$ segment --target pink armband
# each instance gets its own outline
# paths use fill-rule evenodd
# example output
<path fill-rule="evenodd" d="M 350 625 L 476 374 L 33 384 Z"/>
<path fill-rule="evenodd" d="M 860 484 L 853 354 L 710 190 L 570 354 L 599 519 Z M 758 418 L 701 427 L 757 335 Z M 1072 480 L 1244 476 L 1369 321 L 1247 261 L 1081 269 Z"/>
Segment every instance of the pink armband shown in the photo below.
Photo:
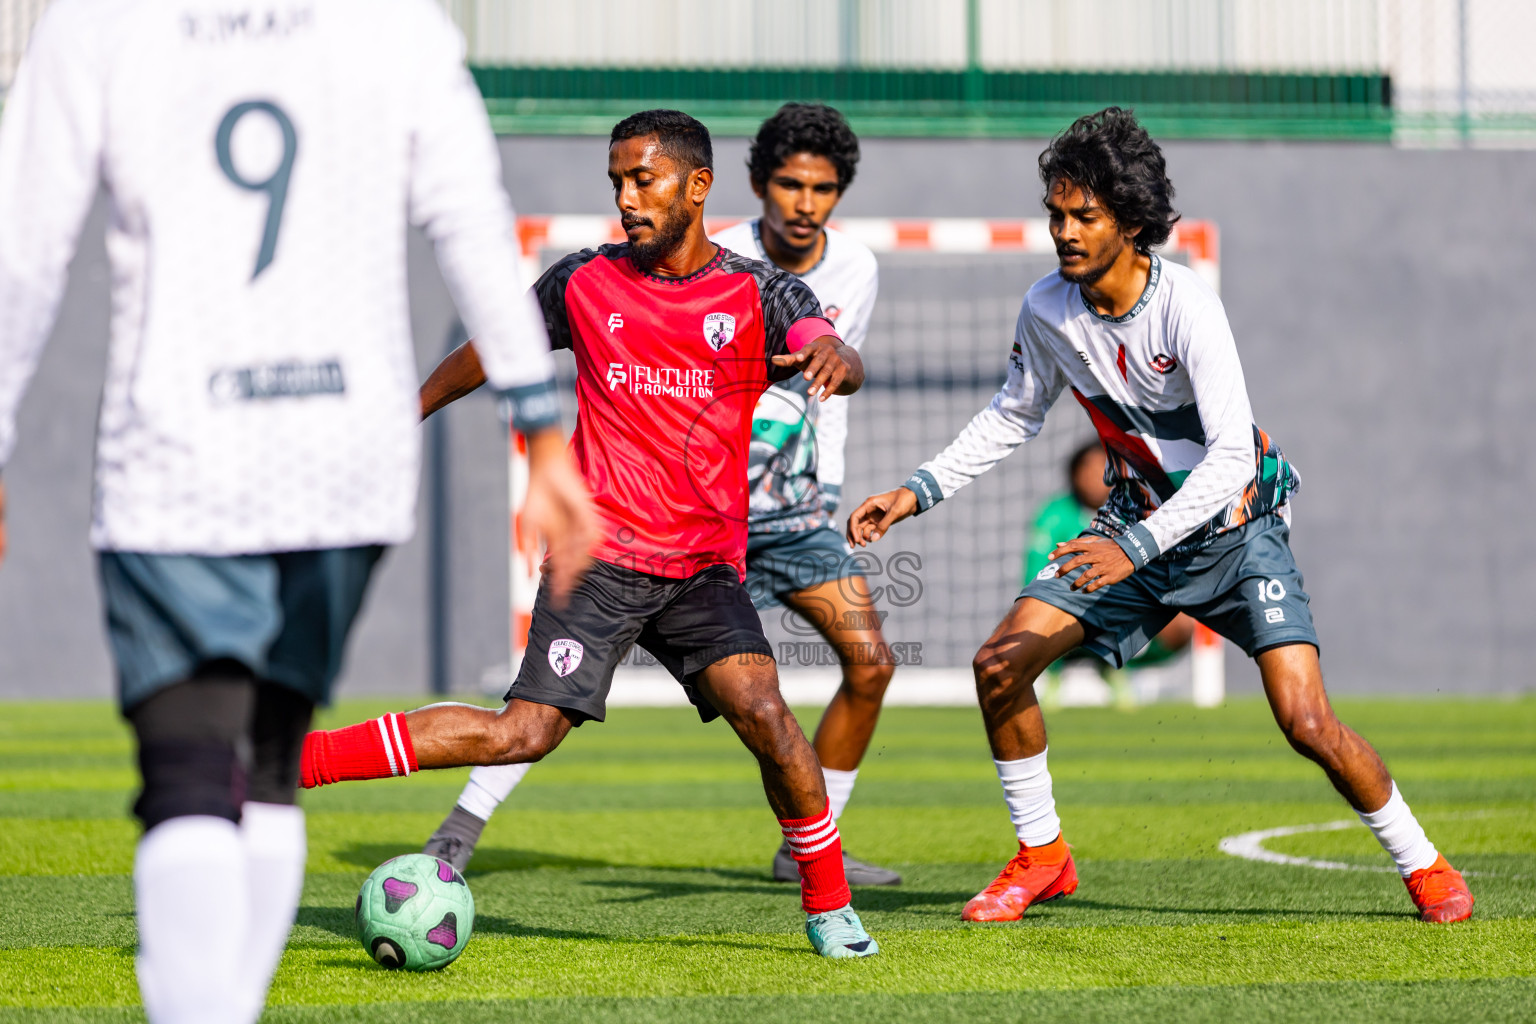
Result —
<path fill-rule="evenodd" d="M 794 353 L 817 337 L 830 336 L 841 339 L 831 322 L 821 317 L 806 317 L 795 322 L 788 331 L 786 340 L 788 351 Z"/>

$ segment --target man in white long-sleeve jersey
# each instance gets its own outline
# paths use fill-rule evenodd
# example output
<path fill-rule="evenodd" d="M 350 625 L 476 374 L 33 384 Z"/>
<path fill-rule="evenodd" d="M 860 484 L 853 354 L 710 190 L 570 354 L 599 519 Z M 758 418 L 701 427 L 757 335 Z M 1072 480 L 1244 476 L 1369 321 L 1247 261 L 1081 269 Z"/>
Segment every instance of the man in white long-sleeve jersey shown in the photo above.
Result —
<path fill-rule="evenodd" d="M 254 1022 L 293 921 L 303 879 L 306 830 L 294 797 L 301 746 L 315 704 L 326 701 L 370 575 L 382 551 L 412 534 L 419 453 L 415 369 L 407 309 L 405 251 L 408 220 L 427 232 L 487 371 L 534 448 L 529 514 L 550 544 L 561 588 L 580 575 L 593 526 L 584 488 L 563 448 L 547 336 L 519 280 L 514 225 L 484 107 L 463 62 L 463 40 L 432 0 L 298 0 L 281 4 L 180 0 L 58 0 L 38 23 L 0 119 L 0 466 L 13 451 L 17 407 L 52 327 L 81 223 L 101 184 L 111 200 L 112 315 L 109 366 L 100 417 L 92 530 L 122 710 L 135 732 L 143 787 L 134 809 L 146 829 L 135 854 L 139 984 L 151 1022 Z"/>
<path fill-rule="evenodd" d="M 1105 474 L 1112 493 L 1086 533 L 1057 547 L 973 660 L 977 691 L 998 773 L 1019 841 L 1019 852 L 962 911 L 965 921 L 1017 921 L 1031 904 L 1071 894 L 1079 884 L 1052 797 L 1045 728 L 1032 683 L 1059 656 L 1081 645 L 1119 666 L 1135 655 L 1180 611 L 1202 621 L 1256 658 L 1276 721 L 1295 750 L 1317 763 L 1391 855 L 1423 920 L 1445 922 L 1469 918 L 1474 902 L 1462 877 L 1430 843 L 1374 749 L 1335 717 L 1325 694 L 1309 603 L 1288 543 L 1288 503 L 1300 480 L 1271 437 L 1254 424 L 1235 343 L 1219 299 L 1190 269 L 1161 261 L 1152 250 L 1166 241 L 1177 217 L 1161 151 L 1129 112 L 1111 108 L 1078 120 L 1043 153 L 1038 164 L 1061 269 L 1032 286 L 1021 309 L 1004 387 L 948 448 L 918 469 L 903 487 L 866 499 L 849 519 L 849 541 L 870 544 L 901 520 L 932 508 L 1038 433 L 1048 408 L 1068 387 L 1093 421 L 1110 459 Z"/>

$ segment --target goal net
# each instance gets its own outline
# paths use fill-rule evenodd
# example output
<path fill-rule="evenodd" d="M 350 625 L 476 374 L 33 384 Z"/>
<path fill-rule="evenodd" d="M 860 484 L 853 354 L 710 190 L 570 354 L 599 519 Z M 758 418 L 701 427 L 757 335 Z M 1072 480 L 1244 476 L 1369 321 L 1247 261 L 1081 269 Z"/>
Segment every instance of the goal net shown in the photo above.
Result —
<path fill-rule="evenodd" d="M 867 383 L 850 401 L 843 517 L 865 496 L 900 485 L 918 465 L 940 451 L 993 396 L 1003 381 L 1020 303 L 1029 285 L 1057 267 L 1045 219 L 1011 220 L 846 218 L 831 224 L 868 245 L 880 258 L 880 290 L 863 353 Z M 861 555 L 887 637 L 900 663 L 889 699 L 908 703 L 972 703 L 970 659 L 1018 594 L 1023 582 L 1028 527 L 1041 504 L 1067 488 L 1067 460 L 1077 447 L 1096 438 L 1091 424 L 1074 402 L 1057 402 L 1040 435 L 928 515 L 910 520 Z M 763 625 L 778 656 L 787 696 L 812 702 L 830 695 L 839 678 L 834 656 L 806 622 L 782 607 L 763 611 Z M 1221 702 L 1224 689 L 1220 640 L 1202 628 L 1190 655 L 1131 682 L 1141 700 L 1177 697 L 1203 705 Z M 556 258 L 577 249 L 623 239 L 615 217 L 523 217 L 520 229 L 530 279 Z M 1219 285 L 1216 226 L 1188 220 L 1179 224 L 1161 255 L 1193 268 L 1214 286 Z M 613 702 L 650 703 L 682 699 L 678 687 L 646 670 L 649 659 L 637 650 L 615 684 Z M 517 665 L 532 603 L 533 573 L 513 555 L 514 661 Z M 518 464 L 514 440 L 514 508 L 527 470 Z M 723 229 L 739 217 L 710 221 L 710 231 Z M 569 359 L 561 363 L 567 379 L 573 372 Z M 566 412 L 574 419 L 573 393 Z"/>

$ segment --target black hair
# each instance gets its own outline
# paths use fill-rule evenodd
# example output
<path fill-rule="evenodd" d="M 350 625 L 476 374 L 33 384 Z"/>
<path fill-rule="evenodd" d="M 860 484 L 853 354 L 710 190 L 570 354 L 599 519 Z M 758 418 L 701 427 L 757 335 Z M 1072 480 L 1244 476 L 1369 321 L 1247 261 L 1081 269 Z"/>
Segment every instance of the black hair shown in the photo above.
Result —
<path fill-rule="evenodd" d="M 750 145 L 747 163 L 751 182 L 758 189 L 765 188 L 770 177 L 796 153 L 807 152 L 828 159 L 836 169 L 839 193 L 843 192 L 853 181 L 860 156 L 858 139 L 837 109 L 821 104 L 792 102 L 785 104 L 763 123 Z"/>
<path fill-rule="evenodd" d="M 638 112 L 627 117 L 613 127 L 610 137 L 610 146 L 618 142 L 637 137 L 655 136 L 663 152 L 689 171 L 701 168 L 712 168 L 713 157 L 710 133 L 705 125 L 683 111 L 667 109 L 653 109 Z"/>
<path fill-rule="evenodd" d="M 1074 479 L 1085 460 L 1094 453 L 1102 450 L 1101 442 L 1097 439 L 1082 445 L 1073 452 L 1068 462 L 1068 476 L 1069 482 Z"/>
<path fill-rule="evenodd" d="M 1039 176 L 1048 190 L 1059 180 L 1068 181 L 1091 194 L 1110 212 L 1121 229 L 1141 228 L 1134 240 L 1134 248 L 1144 254 L 1167 241 L 1173 225 L 1180 219 L 1172 204 L 1176 190 L 1166 176 L 1166 166 L 1162 151 L 1130 111 L 1115 106 L 1080 118 L 1054 139 L 1039 158 Z"/>

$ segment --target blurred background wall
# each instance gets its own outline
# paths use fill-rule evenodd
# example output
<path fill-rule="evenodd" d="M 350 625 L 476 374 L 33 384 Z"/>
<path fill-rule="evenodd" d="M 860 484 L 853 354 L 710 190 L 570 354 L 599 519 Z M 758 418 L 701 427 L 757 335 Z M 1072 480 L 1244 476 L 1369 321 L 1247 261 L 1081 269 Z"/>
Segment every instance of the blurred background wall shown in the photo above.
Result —
<path fill-rule="evenodd" d="M 1536 26 L 1536 5 L 1497 0 L 1273 2 L 1226 0 L 722 3 L 657 0 L 639 21 L 632 6 L 583 0 L 562 4 L 449 0 L 498 131 L 508 189 L 523 213 L 610 213 L 603 133 L 623 112 L 664 103 L 695 111 L 719 134 L 713 215 L 752 214 L 743 137 L 785 97 L 821 98 L 845 108 L 864 139 L 864 162 L 840 212 L 850 216 L 1034 217 L 1039 211 L 1034 161 L 1047 135 L 1107 101 L 1134 103 L 1163 141 L 1182 211 L 1222 229 L 1222 292 L 1243 355 L 1256 416 L 1302 469 L 1293 538 L 1314 600 L 1330 683 L 1337 691 L 1468 692 L 1528 689 L 1535 628 L 1525 581 L 1536 577 L 1536 547 L 1518 514 L 1536 503 L 1536 476 L 1525 435 L 1536 365 L 1522 308 L 1536 270 L 1536 162 L 1524 147 L 1536 136 L 1536 75 L 1512 48 Z M 12 553 L 0 576 L 0 695 L 102 696 L 111 690 L 86 531 L 95 411 L 102 379 L 107 309 L 103 203 L 87 222 L 55 336 L 22 413 L 20 450 L 7 471 Z M 461 691 L 504 677 L 506 660 L 506 450 L 490 400 L 475 395 L 430 425 L 419 539 L 390 555 L 353 643 L 347 692 L 422 692 L 434 679 Z M 923 529 L 1000 538 L 931 567 L 924 602 L 976 610 L 943 636 L 921 637 L 944 663 L 962 664 L 1007 603 L 1010 570 L 1036 499 L 1057 486 L 1061 445 L 1082 433 L 1081 414 L 1062 406 L 1051 415 L 1052 442 L 947 504 Z M 994 264 L 964 272 L 890 259 L 869 350 L 871 373 L 890 373 L 924 347 L 973 355 L 974 374 L 1000 373 L 1019 296 L 1047 266 Z M 899 425 L 875 392 L 855 400 L 849 497 L 893 485 L 960 427 L 990 391 L 952 385 L 916 425 Z M 423 373 L 450 343 L 457 321 L 427 245 L 411 241 L 412 319 Z M 42 2 L 0 0 L 0 82 L 5 81 Z M 1233 693 L 1257 688 L 1250 666 L 1232 651 L 1228 675 Z M 981 559 L 1006 567 L 978 584 Z"/>

